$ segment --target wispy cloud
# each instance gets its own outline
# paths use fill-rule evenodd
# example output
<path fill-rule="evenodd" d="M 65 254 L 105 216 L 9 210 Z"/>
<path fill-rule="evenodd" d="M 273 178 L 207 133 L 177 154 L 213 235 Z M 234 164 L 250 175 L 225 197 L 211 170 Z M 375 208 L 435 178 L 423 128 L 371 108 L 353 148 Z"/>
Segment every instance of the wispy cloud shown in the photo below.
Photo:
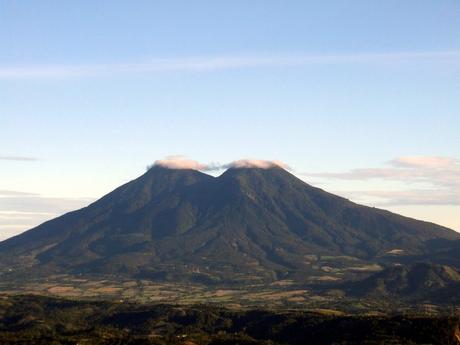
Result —
<path fill-rule="evenodd" d="M 92 77 L 117 74 L 182 71 L 208 71 L 230 69 L 276 66 L 296 66 L 322 64 L 370 64 L 395 63 L 421 61 L 434 61 L 459 63 L 460 51 L 436 51 L 432 52 L 405 52 L 334 54 L 295 54 L 270 56 L 264 55 L 246 55 L 224 56 L 167 58 L 158 58 L 137 62 L 88 64 L 82 65 L 51 65 L 19 66 L 0 66 L 0 79 L 43 78 L 61 78 Z"/>
<path fill-rule="evenodd" d="M 445 189 L 407 189 L 409 190 L 394 191 L 396 190 L 382 191 L 378 190 L 358 191 L 341 192 L 339 193 L 358 202 L 366 203 L 370 203 L 374 206 L 382 207 L 389 206 L 414 205 L 460 205 L 460 195 L 458 192 Z"/>
<path fill-rule="evenodd" d="M 460 205 L 460 160 L 455 158 L 447 157 L 423 156 L 409 156 L 397 158 L 386 163 L 385 167 L 377 168 L 367 168 L 355 169 L 345 172 L 304 173 L 305 176 L 314 177 L 325 179 L 336 179 L 362 181 L 369 180 L 394 181 L 404 182 L 407 186 L 411 186 L 414 188 L 404 190 L 394 191 L 365 191 L 353 192 L 353 191 L 342 193 L 353 198 L 358 199 L 366 198 L 370 197 L 375 199 L 374 205 Z M 424 185 L 424 188 L 417 188 L 417 186 Z"/>
<path fill-rule="evenodd" d="M 48 220 L 56 217 L 70 211 L 75 210 L 87 205 L 95 199 L 88 198 L 66 198 L 46 197 L 38 194 L 19 191 L 4 190 L 0 190 L 0 241 L 34 227 Z"/>
<path fill-rule="evenodd" d="M 89 198 L 66 198 L 48 197 L 37 195 L 24 195 L 22 196 L 16 195 L 14 196 L 2 196 L 0 199 L 0 212 L 24 212 L 41 213 L 60 214 L 72 210 L 77 209 L 90 203 L 95 199 Z"/>
<path fill-rule="evenodd" d="M 26 192 L 17 191 L 5 190 L 0 190 L 0 198 L 4 197 L 19 196 L 37 196 L 38 194 Z"/>
<path fill-rule="evenodd" d="M 14 156 L 0 155 L 0 160 L 15 161 L 37 161 L 38 159 L 34 157 L 22 156 Z"/>

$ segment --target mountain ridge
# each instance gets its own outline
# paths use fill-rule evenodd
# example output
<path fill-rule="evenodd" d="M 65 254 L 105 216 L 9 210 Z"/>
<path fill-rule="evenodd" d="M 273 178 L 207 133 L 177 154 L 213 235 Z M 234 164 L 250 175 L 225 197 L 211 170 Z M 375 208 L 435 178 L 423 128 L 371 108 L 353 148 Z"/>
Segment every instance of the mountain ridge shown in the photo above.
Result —
<path fill-rule="evenodd" d="M 22 270 L 33 269 L 48 274 L 59 272 L 103 274 L 125 274 L 131 276 L 176 279 L 201 279 L 218 282 L 251 278 L 269 281 L 289 277 L 301 280 L 313 274 L 312 264 L 304 258 L 310 256 L 348 256 L 368 262 L 394 261 L 397 256 L 388 254 L 395 250 L 402 252 L 405 259 L 431 254 L 432 242 L 443 240 L 450 242 L 460 238 L 460 234 L 443 227 L 357 204 L 309 185 L 280 167 L 259 168 L 249 167 L 231 168 L 216 177 L 191 169 L 176 169 L 154 166 L 141 176 L 119 187 L 86 207 L 44 223 L 18 236 L 0 243 L 1 266 Z"/>

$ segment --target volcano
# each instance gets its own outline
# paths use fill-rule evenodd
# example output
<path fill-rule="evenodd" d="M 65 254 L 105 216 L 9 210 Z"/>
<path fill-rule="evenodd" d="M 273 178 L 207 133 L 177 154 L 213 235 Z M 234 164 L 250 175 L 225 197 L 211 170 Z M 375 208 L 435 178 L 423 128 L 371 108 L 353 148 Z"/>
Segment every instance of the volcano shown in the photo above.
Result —
<path fill-rule="evenodd" d="M 378 264 L 394 260 L 414 261 L 418 258 L 429 259 L 437 247 L 445 248 L 460 238 L 460 234 L 445 227 L 401 216 L 384 210 L 363 206 L 309 185 L 278 165 L 265 168 L 250 167 L 230 168 L 217 178 L 195 170 L 154 166 L 138 178 L 118 188 L 88 206 L 44 223 L 24 233 L 0 243 L 0 269 L 45 276 L 58 273 L 77 274 L 112 275 L 173 280 L 198 280 L 206 283 L 240 281 L 251 279 L 270 281 L 284 278 L 303 279 L 311 274 L 312 262 L 319 258 L 340 257 Z"/>

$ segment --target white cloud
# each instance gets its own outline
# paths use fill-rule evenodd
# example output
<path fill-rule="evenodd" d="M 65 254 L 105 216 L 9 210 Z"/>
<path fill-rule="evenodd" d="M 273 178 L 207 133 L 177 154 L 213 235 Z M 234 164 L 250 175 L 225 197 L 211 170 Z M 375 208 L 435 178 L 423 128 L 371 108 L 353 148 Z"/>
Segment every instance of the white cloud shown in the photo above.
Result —
<path fill-rule="evenodd" d="M 244 159 L 230 162 L 226 164 L 212 163 L 206 164 L 193 160 L 181 155 L 175 155 L 173 156 L 169 156 L 163 159 L 155 161 L 153 165 L 148 167 L 148 169 L 155 166 L 159 166 L 171 169 L 188 169 L 206 171 L 214 171 L 223 170 L 231 168 L 258 168 L 265 169 L 277 167 L 290 170 L 289 166 L 281 161 L 277 160 Z"/>
<path fill-rule="evenodd" d="M 380 207 L 406 205 L 460 205 L 460 193 L 446 189 L 409 189 L 398 191 L 393 190 L 387 191 L 375 190 L 361 191 L 341 192 L 341 194 L 350 198 L 357 202 L 368 203 Z"/>
<path fill-rule="evenodd" d="M 21 156 L 8 156 L 0 155 L 0 160 L 15 161 L 37 161 L 38 159 L 33 157 Z M 0 77 L 1 79 L 1 74 Z"/>
<path fill-rule="evenodd" d="M 46 197 L 33 193 L 4 190 L 0 190 L 0 241 L 34 227 L 46 221 L 54 218 L 70 211 L 78 209 L 85 206 L 94 200 L 87 198 L 60 198 Z"/>
<path fill-rule="evenodd" d="M 424 156 L 404 156 L 392 160 L 386 163 L 386 167 L 378 168 L 369 168 L 355 169 L 345 172 L 305 173 L 302 175 L 324 179 L 336 179 L 360 181 L 372 180 L 389 181 L 398 181 L 414 187 L 410 189 L 392 191 L 365 191 L 355 192 L 351 191 L 342 193 L 356 198 L 361 198 L 373 197 L 379 199 L 373 204 L 378 205 L 460 205 L 460 160 L 452 157 Z"/>
<path fill-rule="evenodd" d="M 454 166 L 460 162 L 455 159 L 447 157 L 429 156 L 403 156 L 405 157 L 400 157 L 389 162 L 392 165 L 398 167 L 416 167 L 437 169 L 438 168 L 447 168 L 450 166 Z"/>
<path fill-rule="evenodd" d="M 232 56 L 198 57 L 166 58 L 157 58 L 141 62 L 93 64 L 87 65 L 63 65 L 41 66 L 0 66 L 0 79 L 47 78 L 65 78 L 107 76 L 122 73 L 144 73 L 178 71 L 208 71 L 241 68 L 250 68 L 270 66 L 295 66 L 325 64 L 368 64 L 397 63 L 419 61 L 433 61 L 458 63 L 460 56 L 460 51 L 436 51 L 432 52 L 410 52 L 376 53 L 332 54 L 306 54 L 266 56 Z"/>
<path fill-rule="evenodd" d="M 0 199 L 1 197 L 20 196 L 36 196 L 39 194 L 33 193 L 17 191 L 5 190 L 0 190 Z"/>
<path fill-rule="evenodd" d="M 176 155 L 172 156 L 169 156 L 165 158 L 160 160 L 156 160 L 152 166 L 159 166 L 170 169 L 181 169 L 204 170 L 208 170 L 208 165 L 200 163 L 197 161 L 193 160 L 181 155 Z"/>
<path fill-rule="evenodd" d="M 89 198 L 63 198 L 47 197 L 38 195 L 26 195 L 22 196 L 16 195 L 18 196 L 6 196 L 0 197 L 0 212 L 23 212 L 42 213 L 59 214 L 85 206 L 95 199 Z"/>

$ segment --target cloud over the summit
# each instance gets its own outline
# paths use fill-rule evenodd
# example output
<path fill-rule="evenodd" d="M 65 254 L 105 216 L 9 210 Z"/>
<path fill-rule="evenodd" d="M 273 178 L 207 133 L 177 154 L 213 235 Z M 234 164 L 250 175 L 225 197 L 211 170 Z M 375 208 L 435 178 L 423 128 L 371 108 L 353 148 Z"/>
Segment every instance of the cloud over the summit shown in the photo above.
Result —
<path fill-rule="evenodd" d="M 171 169 L 188 169 L 204 171 L 217 171 L 232 168 L 254 168 L 267 169 L 277 167 L 290 170 L 291 168 L 284 162 L 277 160 L 244 159 L 232 161 L 232 162 L 224 164 L 216 163 L 210 163 L 206 164 L 193 160 L 181 155 L 175 155 L 173 156 L 168 156 L 164 159 L 156 160 L 153 165 L 149 166 L 148 169 L 149 169 L 155 166 L 159 166 Z"/>
<path fill-rule="evenodd" d="M 160 166 L 165 168 L 174 169 L 183 169 L 204 170 L 208 170 L 208 165 L 200 163 L 198 161 L 190 159 L 184 156 L 178 155 L 170 156 L 160 160 L 156 160 L 152 166 Z"/>

